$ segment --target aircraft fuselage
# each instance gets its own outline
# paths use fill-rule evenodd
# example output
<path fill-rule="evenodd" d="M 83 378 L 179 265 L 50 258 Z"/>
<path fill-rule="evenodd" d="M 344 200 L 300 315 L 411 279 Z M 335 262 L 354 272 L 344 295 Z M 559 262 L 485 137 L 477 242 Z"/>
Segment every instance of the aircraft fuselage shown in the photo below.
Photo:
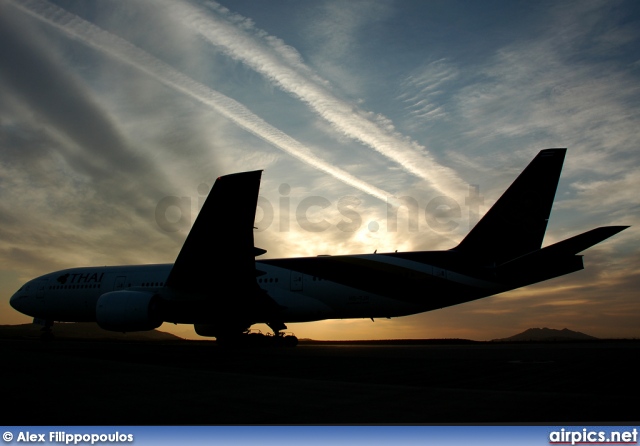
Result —
<path fill-rule="evenodd" d="M 281 308 L 282 322 L 302 322 L 326 319 L 355 318 L 387 318 L 407 315 L 445 306 L 444 300 L 452 299 L 451 293 L 465 293 L 461 300 L 468 301 L 470 297 L 478 298 L 504 290 L 504 285 L 468 276 L 428 264 L 403 259 L 390 254 L 370 254 L 364 255 L 282 259 L 255 261 L 256 269 L 261 274 L 255 281 Z M 125 290 L 151 294 L 179 302 L 180 298 L 165 285 L 173 264 L 152 265 L 113 266 L 74 268 L 50 273 L 29 281 L 11 297 L 11 305 L 21 312 L 42 320 L 87 322 L 96 321 L 96 306 L 100 297 L 107 293 Z M 166 322 L 202 324 L 218 318 L 217 314 L 202 314 L 199 310 L 190 313 L 178 312 L 175 316 L 166 318 Z M 227 299 L 233 300 L 233 287 L 216 283 L 216 275 L 212 273 L 211 294 L 228 293 Z M 377 274 L 365 274 L 373 265 L 378 270 Z M 389 282 L 393 275 L 393 287 L 379 286 Z M 300 266 L 295 269 L 285 268 L 283 264 Z M 268 322 L 266 315 L 264 320 L 258 320 L 253 323 Z"/>

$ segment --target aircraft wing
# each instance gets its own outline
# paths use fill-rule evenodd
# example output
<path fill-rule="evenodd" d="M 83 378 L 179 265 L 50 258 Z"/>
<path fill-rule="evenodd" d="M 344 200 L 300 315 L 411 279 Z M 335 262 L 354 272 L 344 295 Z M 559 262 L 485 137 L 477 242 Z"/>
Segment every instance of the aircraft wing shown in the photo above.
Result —
<path fill-rule="evenodd" d="M 222 176 L 217 179 L 188 235 L 167 279 L 167 286 L 177 298 L 183 297 L 214 300 L 222 306 L 229 306 L 264 305 L 271 306 L 276 305 L 259 287 L 256 281 L 255 257 L 265 251 L 254 247 L 253 228 L 262 171 L 253 171 Z"/>

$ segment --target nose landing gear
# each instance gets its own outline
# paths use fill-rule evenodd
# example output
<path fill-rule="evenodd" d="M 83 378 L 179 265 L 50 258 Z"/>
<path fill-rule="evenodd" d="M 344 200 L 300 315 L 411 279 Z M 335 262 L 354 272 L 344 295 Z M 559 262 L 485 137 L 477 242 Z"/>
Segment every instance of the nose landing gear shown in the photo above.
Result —
<path fill-rule="evenodd" d="M 53 331 L 53 327 L 54 323 L 53 321 L 36 319 L 34 317 L 34 324 L 41 325 L 42 327 L 40 330 L 40 341 L 49 341 L 55 338 Z"/>

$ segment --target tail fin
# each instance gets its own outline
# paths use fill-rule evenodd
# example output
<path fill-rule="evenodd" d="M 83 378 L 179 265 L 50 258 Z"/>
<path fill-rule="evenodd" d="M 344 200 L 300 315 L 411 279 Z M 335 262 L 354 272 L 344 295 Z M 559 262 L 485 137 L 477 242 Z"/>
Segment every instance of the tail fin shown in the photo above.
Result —
<path fill-rule="evenodd" d="M 454 250 L 483 260 L 498 265 L 537 250 L 541 248 L 557 187 L 566 151 L 565 147 L 541 150 L 538 154 L 492 207 Z"/>

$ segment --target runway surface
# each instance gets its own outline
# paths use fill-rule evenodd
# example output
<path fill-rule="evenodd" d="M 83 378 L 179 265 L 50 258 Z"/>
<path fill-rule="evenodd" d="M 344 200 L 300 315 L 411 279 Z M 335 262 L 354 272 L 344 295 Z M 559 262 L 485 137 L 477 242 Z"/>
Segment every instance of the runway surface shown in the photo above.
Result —
<path fill-rule="evenodd" d="M 301 344 L 295 348 L 267 348 L 248 350 L 229 350 L 209 341 L 143 342 L 59 340 L 44 342 L 36 340 L 0 339 L 3 356 L 0 381 L 6 407 L 3 425 L 269 424 L 400 424 L 489 423 L 635 423 L 639 421 L 636 359 L 640 350 L 640 342 L 554 343 L 443 345 L 329 345 Z"/>

